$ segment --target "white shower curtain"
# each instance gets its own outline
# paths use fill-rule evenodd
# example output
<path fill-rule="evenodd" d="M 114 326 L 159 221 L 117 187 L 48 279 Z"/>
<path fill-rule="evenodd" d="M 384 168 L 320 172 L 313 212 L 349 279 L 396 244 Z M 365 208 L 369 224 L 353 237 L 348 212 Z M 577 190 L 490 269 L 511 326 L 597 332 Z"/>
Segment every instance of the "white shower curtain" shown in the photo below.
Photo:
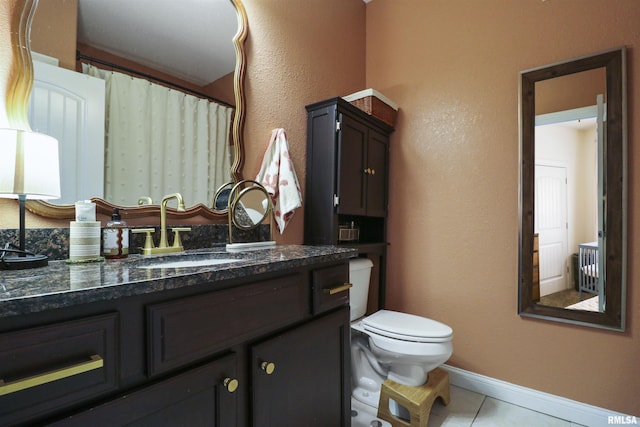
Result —
<path fill-rule="evenodd" d="M 125 206 L 136 205 L 139 197 L 149 196 L 157 205 L 163 196 L 175 192 L 181 193 L 187 205 L 202 203 L 209 205 L 215 190 L 230 179 L 229 138 L 233 108 L 228 107 L 144 80 L 116 72 L 99 70 L 93 66 L 86 66 L 86 73 L 104 78 L 106 83 L 105 176 L 105 198 L 112 203 Z"/>

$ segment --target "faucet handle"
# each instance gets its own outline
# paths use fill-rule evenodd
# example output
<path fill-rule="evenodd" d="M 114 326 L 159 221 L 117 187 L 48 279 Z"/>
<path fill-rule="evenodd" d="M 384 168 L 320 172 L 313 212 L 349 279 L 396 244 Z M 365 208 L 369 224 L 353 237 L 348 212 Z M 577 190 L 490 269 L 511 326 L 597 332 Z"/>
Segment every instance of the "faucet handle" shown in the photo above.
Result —
<path fill-rule="evenodd" d="M 143 251 L 148 250 L 150 250 L 154 248 L 154 244 L 151 235 L 156 230 L 153 228 L 140 228 L 136 229 L 132 229 L 131 232 L 136 234 L 145 233 L 146 233 L 145 242 L 144 246 Z"/>
<path fill-rule="evenodd" d="M 171 229 L 174 233 L 173 247 L 178 248 L 182 248 L 182 245 L 180 237 L 179 232 L 186 232 L 191 231 L 191 227 L 174 227 Z"/>

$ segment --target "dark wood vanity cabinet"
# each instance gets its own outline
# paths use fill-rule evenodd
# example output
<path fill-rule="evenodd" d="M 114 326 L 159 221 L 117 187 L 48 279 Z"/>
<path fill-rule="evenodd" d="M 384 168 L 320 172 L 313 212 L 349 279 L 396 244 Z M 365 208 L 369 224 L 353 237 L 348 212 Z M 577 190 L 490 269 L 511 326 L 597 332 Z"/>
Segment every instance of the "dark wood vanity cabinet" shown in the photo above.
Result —
<path fill-rule="evenodd" d="M 85 372 L 76 372 L 37 386 L 16 391 L 0 388 L 0 425 L 111 426 L 214 426 L 218 427 L 294 425 L 317 426 L 350 426 L 349 322 L 348 289 L 343 289 L 348 279 L 347 260 L 342 260 L 217 283 L 55 310 L 16 320 L 17 330 L 0 329 L 0 378 L 6 382 L 89 363 L 95 359 L 100 361 Z"/>
<path fill-rule="evenodd" d="M 150 427 L 163 426 L 202 426 L 235 427 L 237 416 L 237 396 L 235 392 L 236 383 L 231 383 L 236 380 L 237 359 L 235 354 L 230 354 L 198 367 L 114 399 L 98 406 L 48 425 L 54 426 L 79 427 L 146 426 Z"/>
<path fill-rule="evenodd" d="M 372 283 L 372 290 L 378 285 L 378 295 L 374 295 L 380 309 L 384 306 L 384 289 L 386 245 L 386 221 L 388 202 L 389 141 L 393 128 L 387 124 L 369 115 L 340 98 L 333 98 L 307 106 L 307 146 L 305 212 L 305 243 L 343 245 L 358 248 L 360 253 L 379 258 L 377 281 Z M 358 229 L 357 239 L 348 232 L 341 236 L 341 229 L 353 227 Z"/>
<path fill-rule="evenodd" d="M 251 351 L 251 374 L 253 411 L 252 413 L 253 427 L 290 426 L 350 426 L 350 418 L 349 393 L 343 391 L 345 386 L 350 385 L 349 365 L 350 361 L 344 359 L 343 348 L 348 348 L 350 339 L 348 306 L 310 323 L 304 325 L 252 346 Z"/>

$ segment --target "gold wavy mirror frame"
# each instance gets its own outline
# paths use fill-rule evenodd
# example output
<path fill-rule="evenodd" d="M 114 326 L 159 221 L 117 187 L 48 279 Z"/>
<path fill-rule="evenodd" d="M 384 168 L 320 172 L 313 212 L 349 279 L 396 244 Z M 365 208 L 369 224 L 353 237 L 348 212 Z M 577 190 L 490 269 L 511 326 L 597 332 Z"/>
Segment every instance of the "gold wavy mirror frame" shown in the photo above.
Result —
<path fill-rule="evenodd" d="M 18 105 L 28 127 L 27 112 L 29 98 L 33 82 L 33 68 L 29 45 L 29 36 L 32 17 L 37 5 L 37 0 L 14 0 L 14 12 L 11 24 L 19 27 L 20 31 L 15 38 L 12 31 L 12 47 L 15 60 L 8 81 L 13 82 L 9 87 L 18 86 L 18 90 L 13 90 L 13 98 L 7 98 L 7 105 Z M 246 57 L 244 44 L 248 31 L 248 18 L 241 0 L 229 0 L 236 9 L 238 29 L 233 39 L 233 44 L 236 55 L 236 63 L 234 75 L 235 111 L 232 127 L 233 159 L 231 167 L 232 179 L 236 182 L 242 180 L 242 169 L 244 161 L 243 131 L 246 112 L 244 88 L 244 80 L 246 69 Z M 75 205 L 53 205 L 46 202 L 33 200 L 27 202 L 26 206 L 29 211 L 41 217 L 64 220 L 73 220 L 75 216 Z M 133 206 L 121 207 L 98 198 L 91 199 L 96 203 L 97 213 L 109 216 L 115 207 L 124 208 L 127 219 L 131 219 L 160 216 L 160 205 Z M 201 203 L 188 208 L 183 212 L 172 211 L 170 216 L 177 221 L 200 217 L 207 219 L 215 223 L 227 223 L 227 212 L 219 212 Z"/>
<path fill-rule="evenodd" d="M 6 15 L 3 19 L 10 24 L 10 38 L 4 42 L 1 48 L 3 57 L 9 65 L 0 69 L 1 75 L 1 81 L 8 83 L 0 91 L 6 91 L 2 94 L 5 101 L 4 110 L 5 115 L 2 119 L 1 127 L 8 127 L 16 129 L 30 130 L 27 112 L 29 99 L 33 84 L 33 66 L 30 53 L 30 31 L 33 15 L 37 5 L 37 0 L 15 0 L 5 3 L 3 10 Z"/>

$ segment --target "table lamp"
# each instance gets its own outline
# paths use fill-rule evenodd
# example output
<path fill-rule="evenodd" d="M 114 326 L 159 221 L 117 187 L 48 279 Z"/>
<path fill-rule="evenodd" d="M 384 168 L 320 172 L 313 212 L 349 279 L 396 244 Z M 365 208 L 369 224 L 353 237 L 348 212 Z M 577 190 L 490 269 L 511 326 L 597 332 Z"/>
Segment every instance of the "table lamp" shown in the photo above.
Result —
<path fill-rule="evenodd" d="M 19 246 L 8 243 L 0 251 L 0 269 L 24 269 L 48 266 L 48 258 L 44 255 L 35 254 L 25 249 L 25 203 L 27 199 L 51 199 L 60 198 L 60 179 L 58 145 L 58 141 L 51 136 L 27 130 L 0 128 L 0 198 L 17 198 L 19 202 L 20 225 L 19 232 Z"/>

